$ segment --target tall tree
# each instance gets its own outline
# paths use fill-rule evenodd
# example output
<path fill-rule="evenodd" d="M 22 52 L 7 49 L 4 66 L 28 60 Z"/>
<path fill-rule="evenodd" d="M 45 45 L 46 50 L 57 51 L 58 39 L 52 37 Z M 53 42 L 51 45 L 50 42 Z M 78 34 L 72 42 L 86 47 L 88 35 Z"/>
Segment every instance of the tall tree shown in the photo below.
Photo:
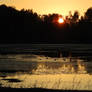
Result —
<path fill-rule="evenodd" d="M 79 12 L 77 11 L 75 11 L 73 16 L 72 17 L 72 22 L 74 23 L 78 22 L 79 18 Z"/>
<path fill-rule="evenodd" d="M 88 8 L 88 9 L 85 14 L 85 19 L 86 19 L 91 22 L 92 22 L 92 7 Z"/>

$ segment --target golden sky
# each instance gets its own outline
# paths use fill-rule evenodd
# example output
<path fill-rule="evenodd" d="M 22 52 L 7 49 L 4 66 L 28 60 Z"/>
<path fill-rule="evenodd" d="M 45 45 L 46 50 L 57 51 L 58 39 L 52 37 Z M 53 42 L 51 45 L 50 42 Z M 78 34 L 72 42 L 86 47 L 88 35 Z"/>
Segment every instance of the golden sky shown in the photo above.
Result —
<path fill-rule="evenodd" d="M 0 0 L 0 4 L 6 4 L 11 6 L 15 6 L 17 10 L 18 9 L 22 9 L 23 8 L 28 9 L 32 9 L 39 14 L 44 14 L 53 13 L 57 13 L 61 14 L 65 16 L 66 15 L 68 15 L 69 11 L 75 12 L 73 11 L 77 10 L 81 13 L 79 14 L 83 14 L 89 7 L 92 7 L 92 0 Z"/>

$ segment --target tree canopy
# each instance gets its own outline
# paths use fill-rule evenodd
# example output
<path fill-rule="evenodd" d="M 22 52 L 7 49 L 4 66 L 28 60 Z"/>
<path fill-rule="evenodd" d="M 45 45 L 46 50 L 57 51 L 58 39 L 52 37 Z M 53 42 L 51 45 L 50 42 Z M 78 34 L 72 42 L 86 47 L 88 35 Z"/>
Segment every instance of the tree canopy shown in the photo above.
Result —
<path fill-rule="evenodd" d="M 4 5 L 0 5 L 0 43 L 92 43 L 92 7 L 88 8 L 89 9 L 85 12 L 84 16 L 80 16 L 78 11 L 75 11 L 74 14 L 69 13 L 69 15 L 65 17 L 64 22 L 65 23 L 59 24 L 57 21 L 59 17 L 63 17 L 62 15 L 56 14 L 40 15 L 35 12 L 34 11 L 30 9 L 26 10 L 24 9 L 18 10 L 13 7 L 8 6 Z"/>

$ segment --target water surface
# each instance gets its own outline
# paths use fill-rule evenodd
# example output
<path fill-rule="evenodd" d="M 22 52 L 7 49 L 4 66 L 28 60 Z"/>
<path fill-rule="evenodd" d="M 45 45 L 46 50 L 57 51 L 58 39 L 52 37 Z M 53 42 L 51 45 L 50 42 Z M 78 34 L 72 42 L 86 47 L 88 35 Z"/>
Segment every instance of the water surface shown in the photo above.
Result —
<path fill-rule="evenodd" d="M 39 88 L 58 89 L 62 89 L 69 90 L 69 89 L 73 90 L 77 89 L 78 90 L 92 90 L 92 68 L 92 62 L 91 49 L 90 47 L 90 52 L 88 48 L 84 49 L 77 48 L 73 50 L 69 49 L 66 48 L 62 50 L 62 48 L 56 49 L 46 49 L 40 48 L 40 49 L 36 47 L 36 49 L 34 48 L 30 48 L 22 50 L 23 52 L 22 53 L 19 49 L 14 47 L 11 51 L 11 49 L 7 51 L 8 50 L 4 48 L 4 52 L 0 54 L 0 83 L 1 87 L 21 88 Z M 14 52 L 17 49 L 17 53 Z M 12 53 L 10 53 L 9 52 L 8 51 L 12 52 Z M 6 53 L 5 52 L 8 52 L 9 53 Z"/>

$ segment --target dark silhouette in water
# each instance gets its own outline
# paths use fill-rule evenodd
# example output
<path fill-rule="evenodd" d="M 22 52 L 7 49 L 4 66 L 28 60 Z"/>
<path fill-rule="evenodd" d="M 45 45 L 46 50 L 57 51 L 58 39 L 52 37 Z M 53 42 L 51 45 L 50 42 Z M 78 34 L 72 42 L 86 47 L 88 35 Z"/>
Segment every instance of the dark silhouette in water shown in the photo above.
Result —
<path fill-rule="evenodd" d="M 7 80 L 9 82 L 13 82 L 18 83 L 16 82 L 21 82 L 21 80 L 17 79 L 1 79 L 3 80 Z"/>
<path fill-rule="evenodd" d="M 9 7 L 5 5 L 0 5 L 0 43 L 92 43 L 92 7 L 88 9 L 84 15 L 85 16 L 81 16 L 80 20 L 79 17 L 79 13 L 80 12 L 76 11 L 75 12 L 72 16 L 71 12 L 68 17 L 67 15 L 64 23 L 60 24 L 57 21 L 59 16 L 63 17 L 62 16 L 62 15 L 57 14 L 53 14 L 45 15 L 41 16 L 31 10 L 27 10 L 23 9 L 19 11 L 12 7 Z"/>
<path fill-rule="evenodd" d="M 14 92 L 21 92 L 19 91 L 26 92 L 92 92 L 87 90 L 86 91 L 82 90 L 54 90 L 41 88 L 19 88 L 21 89 L 15 88 L 3 88 L 5 87 L 1 88 L 0 89 L 1 92 L 5 91 Z"/>

